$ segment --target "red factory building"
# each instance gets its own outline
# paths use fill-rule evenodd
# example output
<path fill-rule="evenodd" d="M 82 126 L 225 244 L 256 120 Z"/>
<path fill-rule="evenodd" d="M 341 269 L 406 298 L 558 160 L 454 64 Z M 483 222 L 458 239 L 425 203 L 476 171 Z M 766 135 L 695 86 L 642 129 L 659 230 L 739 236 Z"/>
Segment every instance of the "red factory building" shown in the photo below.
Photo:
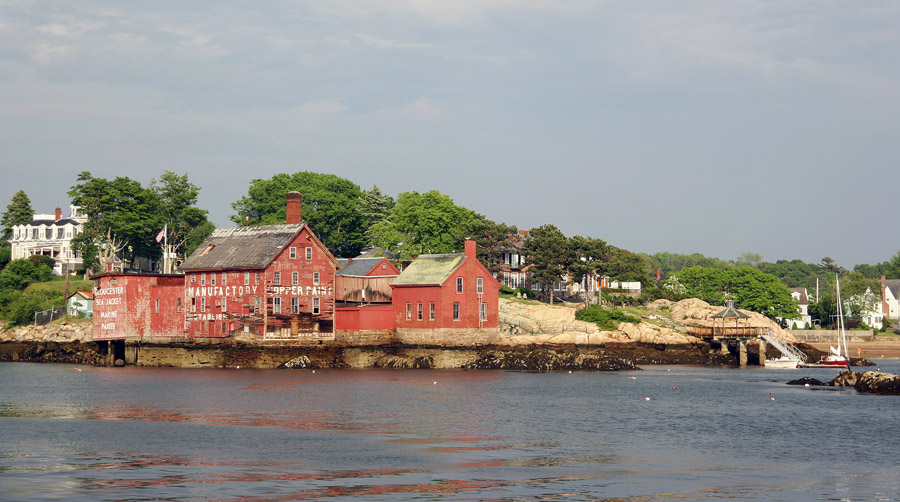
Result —
<path fill-rule="evenodd" d="M 249 342 L 323 342 L 335 339 L 335 331 L 344 333 L 342 340 L 353 340 L 353 332 L 442 329 L 450 337 L 454 331 L 497 329 L 499 284 L 476 258 L 475 241 L 466 241 L 465 254 L 421 255 L 402 273 L 385 258 L 347 260 L 342 265 L 301 220 L 301 195 L 294 192 L 288 194 L 286 224 L 217 229 L 181 265 L 184 275 L 105 273 L 95 276 L 94 303 L 94 339 L 107 344 L 118 360 L 126 341 L 178 339 L 214 339 L 229 338 Z"/>

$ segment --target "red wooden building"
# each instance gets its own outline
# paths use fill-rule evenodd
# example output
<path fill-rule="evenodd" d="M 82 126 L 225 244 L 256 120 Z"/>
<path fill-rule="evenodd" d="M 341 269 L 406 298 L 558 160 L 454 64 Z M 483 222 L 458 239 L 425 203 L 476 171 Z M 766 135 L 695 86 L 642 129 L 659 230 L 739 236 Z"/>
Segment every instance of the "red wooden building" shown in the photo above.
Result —
<path fill-rule="evenodd" d="M 498 327 L 499 284 L 476 258 L 476 241 L 466 240 L 464 254 L 442 254 L 418 256 L 392 283 L 394 308 L 397 328 L 429 329 L 473 329 Z"/>
<path fill-rule="evenodd" d="M 134 340 L 146 337 L 183 337 L 184 316 L 183 307 L 184 275 L 141 274 L 105 273 L 94 276 L 93 305 L 93 338 L 97 341 L 122 340 Z"/>
<path fill-rule="evenodd" d="M 237 335 L 266 340 L 326 339 L 333 337 L 335 272 L 339 267 L 337 260 L 301 220 L 300 193 L 288 193 L 286 224 L 218 229 L 181 265 L 185 275 L 185 332 L 191 337 L 222 337 Z"/>

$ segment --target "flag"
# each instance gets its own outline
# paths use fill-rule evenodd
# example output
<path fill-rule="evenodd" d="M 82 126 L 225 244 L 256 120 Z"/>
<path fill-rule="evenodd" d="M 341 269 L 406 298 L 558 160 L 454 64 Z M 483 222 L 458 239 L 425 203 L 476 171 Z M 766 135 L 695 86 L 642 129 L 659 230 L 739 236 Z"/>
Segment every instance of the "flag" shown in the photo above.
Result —
<path fill-rule="evenodd" d="M 155 239 L 156 242 L 159 243 L 165 237 L 167 229 L 167 224 L 157 235 Z"/>

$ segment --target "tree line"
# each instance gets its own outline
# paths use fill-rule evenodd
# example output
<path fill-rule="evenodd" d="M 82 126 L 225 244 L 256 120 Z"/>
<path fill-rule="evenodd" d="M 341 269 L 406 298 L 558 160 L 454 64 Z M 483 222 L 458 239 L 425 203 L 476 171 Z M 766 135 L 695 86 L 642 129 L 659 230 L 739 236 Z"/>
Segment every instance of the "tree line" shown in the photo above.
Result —
<path fill-rule="evenodd" d="M 818 264 L 808 264 L 798 260 L 767 263 L 758 254 L 746 253 L 732 262 L 696 254 L 683 255 L 670 253 L 638 254 L 610 245 L 600 238 L 576 235 L 568 238 L 554 224 L 546 224 L 522 233 L 513 225 L 495 222 L 476 212 L 456 204 L 450 196 L 437 191 L 400 193 L 395 200 L 376 185 L 365 191 L 352 181 L 333 175 L 305 171 L 252 180 L 246 194 L 232 204 L 234 213 L 230 218 L 237 226 L 284 223 L 286 192 L 301 191 L 303 219 L 336 257 L 353 257 L 369 246 L 399 262 L 424 254 L 460 252 L 467 238 L 477 241 L 479 258 L 495 276 L 501 271 L 503 250 L 517 249 L 526 262 L 531 280 L 541 285 L 543 298 L 552 300 L 554 282 L 580 283 L 585 276 L 604 275 L 616 280 L 642 282 L 643 300 L 658 298 L 678 299 L 683 294 L 695 295 L 713 303 L 720 303 L 726 294 L 736 295 L 736 306 L 778 316 L 789 316 L 786 286 L 811 288 L 816 279 L 829 285 L 840 272 L 847 296 L 876 286 L 881 273 L 900 279 L 900 254 L 878 265 L 859 265 L 852 271 L 844 270 L 827 257 Z M 107 262 L 116 257 L 134 265 L 159 260 L 163 251 L 155 238 L 166 227 L 170 253 L 181 259 L 189 255 L 216 228 L 196 204 L 200 188 L 183 175 L 167 171 L 146 185 L 126 177 L 107 179 L 81 172 L 67 194 L 88 218 L 72 246 L 82 255 L 86 272 L 104 271 Z M 3 230 L 0 246 L 0 266 L 7 266 L 13 226 L 31 221 L 33 213 L 26 193 L 17 191 L 0 220 Z M 690 277 L 706 274 L 707 288 L 711 277 L 718 277 L 715 292 L 692 289 Z M 661 287 L 655 278 L 658 270 L 664 279 L 678 276 L 680 287 Z"/>

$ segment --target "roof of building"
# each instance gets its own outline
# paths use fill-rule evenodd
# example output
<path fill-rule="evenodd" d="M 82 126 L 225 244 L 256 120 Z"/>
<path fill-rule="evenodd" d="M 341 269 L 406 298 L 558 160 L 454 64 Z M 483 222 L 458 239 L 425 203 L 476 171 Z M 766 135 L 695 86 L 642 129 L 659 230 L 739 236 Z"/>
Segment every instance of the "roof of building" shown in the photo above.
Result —
<path fill-rule="evenodd" d="M 259 226 L 249 226 L 216 229 L 181 265 L 182 270 L 265 268 L 277 254 L 295 238 L 305 225 L 304 223 Z"/>
<path fill-rule="evenodd" d="M 65 218 L 58 220 L 51 218 L 48 219 L 34 219 L 25 225 L 38 226 L 42 225 L 49 226 L 63 226 L 69 224 L 77 226 L 83 223 L 79 221 L 74 219 L 69 218 Z"/>
<path fill-rule="evenodd" d="M 338 270 L 337 275 L 344 276 L 365 276 L 380 263 L 386 258 L 383 257 L 378 257 L 374 258 L 353 258 L 352 260 L 348 259 L 337 259 L 343 269 L 339 271 Z"/>
<path fill-rule="evenodd" d="M 453 254 L 444 254 L 422 255 L 417 258 L 393 281 L 392 286 L 417 285 L 442 285 L 449 277 L 460 265 L 465 260 L 465 255 L 461 253 L 455 253 Z"/>
<path fill-rule="evenodd" d="M 895 299 L 896 298 L 900 298 L 900 279 L 887 279 L 885 282 L 885 286 L 890 289 Z"/>
<path fill-rule="evenodd" d="M 749 318 L 748 315 L 741 312 L 735 308 L 733 304 L 733 300 L 729 299 L 726 303 L 726 308 L 711 317 L 716 318 Z"/>
<path fill-rule="evenodd" d="M 92 299 L 93 297 L 93 292 L 90 290 L 77 290 L 70 294 L 68 298 L 70 298 L 75 295 L 77 294 L 81 296 L 86 299 Z"/>
<path fill-rule="evenodd" d="M 808 305 L 808 299 L 807 292 L 806 288 L 802 287 L 797 287 L 793 288 L 790 288 L 791 293 L 799 293 L 799 305 Z"/>

